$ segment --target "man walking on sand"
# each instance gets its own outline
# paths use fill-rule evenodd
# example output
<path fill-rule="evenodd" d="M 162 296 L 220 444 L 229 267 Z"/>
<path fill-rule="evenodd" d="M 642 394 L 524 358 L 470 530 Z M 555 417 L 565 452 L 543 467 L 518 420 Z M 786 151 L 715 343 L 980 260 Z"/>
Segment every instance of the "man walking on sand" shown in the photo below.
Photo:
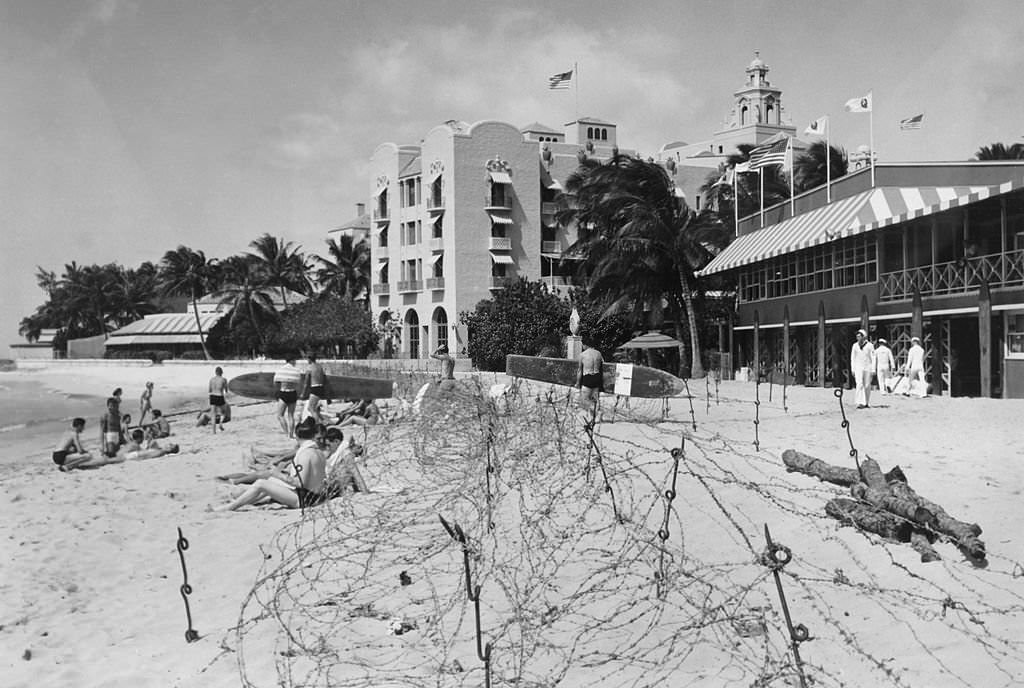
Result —
<path fill-rule="evenodd" d="M 895 367 L 895 360 L 892 352 L 884 338 L 879 338 L 875 348 L 876 374 L 879 388 L 882 395 L 886 395 L 890 394 L 889 386 Z"/>
<path fill-rule="evenodd" d="M 223 431 L 223 420 L 225 413 L 226 399 L 228 387 L 227 381 L 223 376 L 223 369 L 219 366 L 215 368 L 215 375 L 209 380 L 208 389 L 209 396 L 211 424 L 215 433 L 219 424 L 221 431 Z"/>
<path fill-rule="evenodd" d="M 875 367 L 874 348 L 868 339 L 865 330 L 861 329 L 856 332 L 856 341 L 851 348 L 851 373 L 854 378 L 856 389 L 856 403 L 858 409 L 868 408 L 869 404 L 872 377 Z"/>
<path fill-rule="evenodd" d="M 924 369 L 925 352 L 921 344 L 921 339 L 915 336 L 910 339 L 912 344 L 908 354 L 907 364 L 908 376 L 909 392 L 904 392 L 904 396 L 909 396 L 912 394 L 920 398 L 925 398 L 927 395 L 927 384 Z"/>
<path fill-rule="evenodd" d="M 604 362 L 600 351 L 593 347 L 592 342 L 587 336 L 582 339 L 583 350 L 580 355 L 576 386 L 581 392 L 579 400 L 580 408 L 588 412 L 590 416 L 590 423 L 593 423 L 597 416 L 600 392 L 603 386 L 602 371 Z"/>

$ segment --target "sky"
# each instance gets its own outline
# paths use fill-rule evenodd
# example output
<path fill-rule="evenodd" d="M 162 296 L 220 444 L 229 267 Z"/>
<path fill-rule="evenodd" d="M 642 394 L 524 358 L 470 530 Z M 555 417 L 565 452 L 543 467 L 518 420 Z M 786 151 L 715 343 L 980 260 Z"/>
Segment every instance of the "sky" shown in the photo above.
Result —
<path fill-rule="evenodd" d="M 356 216 L 355 204 L 369 197 L 368 160 L 379 143 L 414 144 L 442 121 L 497 119 L 521 126 L 537 121 L 558 129 L 580 115 L 616 122 L 620 145 L 652 156 L 665 142 L 707 140 L 721 125 L 757 49 L 799 135 L 814 118 L 830 115 L 833 144 L 852 149 L 869 141 L 869 115 L 843 112 L 845 101 L 873 92 L 875 145 L 879 161 L 969 159 L 982 144 L 1024 142 L 1024 15 L 1017 0 L 707 1 L 563 2 L 272 0 L 0 0 L 0 285 L 0 358 L 19 340 L 18 322 L 45 299 L 34 278 L 37 265 L 61 275 L 65 263 L 120 263 L 130 268 L 183 244 L 219 258 L 247 251 L 249 242 L 266 232 L 323 255 L 327 232 Z M 548 90 L 547 77 L 577 66 L 576 90 Z M 921 131 L 899 132 L 897 120 L 924 112 Z"/>

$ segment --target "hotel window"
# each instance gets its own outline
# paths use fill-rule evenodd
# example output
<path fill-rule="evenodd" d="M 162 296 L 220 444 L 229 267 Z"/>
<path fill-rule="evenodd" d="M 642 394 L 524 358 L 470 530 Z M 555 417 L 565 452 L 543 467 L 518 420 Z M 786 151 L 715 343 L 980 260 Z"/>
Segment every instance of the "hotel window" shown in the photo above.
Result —
<path fill-rule="evenodd" d="M 386 248 L 388 245 L 388 229 L 389 228 L 385 227 L 379 231 L 379 246 L 382 248 Z"/>
<path fill-rule="evenodd" d="M 432 239 L 439 239 L 443 238 L 442 228 L 443 222 L 443 217 L 437 217 L 431 222 L 432 226 Z"/>
<path fill-rule="evenodd" d="M 443 254 L 438 254 L 432 257 L 433 265 L 433 278 L 444 278 L 443 265 Z"/>
<path fill-rule="evenodd" d="M 1011 314 L 1007 313 L 1006 325 L 1007 357 L 1015 359 L 1024 359 L 1024 314 Z"/>
<path fill-rule="evenodd" d="M 507 185 L 500 183 L 491 183 L 490 200 L 490 205 L 493 207 L 508 207 L 508 201 L 506 187 Z"/>

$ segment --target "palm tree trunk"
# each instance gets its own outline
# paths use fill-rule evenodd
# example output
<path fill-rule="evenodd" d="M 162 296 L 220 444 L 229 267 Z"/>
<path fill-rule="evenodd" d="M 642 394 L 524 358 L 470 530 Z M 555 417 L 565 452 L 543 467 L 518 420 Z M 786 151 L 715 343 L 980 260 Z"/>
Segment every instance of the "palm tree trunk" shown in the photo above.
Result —
<path fill-rule="evenodd" d="M 204 360 L 211 360 L 206 346 L 204 333 L 203 332 L 197 306 L 197 299 L 193 291 L 192 298 L 193 311 L 200 339 L 201 345 L 204 355 Z"/>
<path fill-rule="evenodd" d="M 684 274 L 679 275 L 684 312 L 687 318 L 689 328 L 691 352 L 691 363 L 690 378 L 701 378 L 706 375 L 702 365 L 699 333 L 697 327 L 696 317 L 691 288 Z"/>
<path fill-rule="evenodd" d="M 253 328 L 256 332 L 260 340 L 263 351 L 262 353 L 266 354 L 266 342 L 262 332 L 257 324 L 251 300 L 250 300 L 247 305 L 251 323 Z"/>

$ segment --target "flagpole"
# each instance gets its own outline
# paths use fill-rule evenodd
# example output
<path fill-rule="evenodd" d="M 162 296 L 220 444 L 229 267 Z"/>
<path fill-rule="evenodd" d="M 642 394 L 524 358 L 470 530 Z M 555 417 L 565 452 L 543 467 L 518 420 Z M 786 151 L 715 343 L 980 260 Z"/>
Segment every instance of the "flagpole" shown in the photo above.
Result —
<path fill-rule="evenodd" d="M 573 73 L 575 77 L 575 91 L 574 89 L 575 97 L 575 116 L 574 118 L 578 123 L 579 119 L 579 108 L 578 104 L 579 86 L 579 78 L 578 63 L 574 62 Z"/>
<path fill-rule="evenodd" d="M 764 190 L 763 167 L 758 167 L 759 179 L 760 220 L 761 229 L 764 227 Z"/>
<path fill-rule="evenodd" d="M 739 198 L 739 172 L 736 172 L 734 167 L 733 181 L 734 203 L 734 235 L 738 237 L 738 226 L 739 214 L 738 210 Z"/>
<path fill-rule="evenodd" d="M 830 120 L 826 117 L 826 180 L 827 178 L 826 187 L 826 197 L 827 203 L 831 203 L 830 174 L 831 170 L 830 157 Z"/>
<path fill-rule="evenodd" d="M 792 137 L 790 137 L 787 143 L 789 163 L 790 198 L 791 213 L 790 217 L 795 216 L 794 182 L 794 155 L 792 145 Z"/>
<path fill-rule="evenodd" d="M 870 154 L 871 176 L 871 187 L 875 188 L 875 151 L 873 139 L 873 91 L 869 91 L 869 102 L 871 106 L 869 110 L 869 144 Z"/>

